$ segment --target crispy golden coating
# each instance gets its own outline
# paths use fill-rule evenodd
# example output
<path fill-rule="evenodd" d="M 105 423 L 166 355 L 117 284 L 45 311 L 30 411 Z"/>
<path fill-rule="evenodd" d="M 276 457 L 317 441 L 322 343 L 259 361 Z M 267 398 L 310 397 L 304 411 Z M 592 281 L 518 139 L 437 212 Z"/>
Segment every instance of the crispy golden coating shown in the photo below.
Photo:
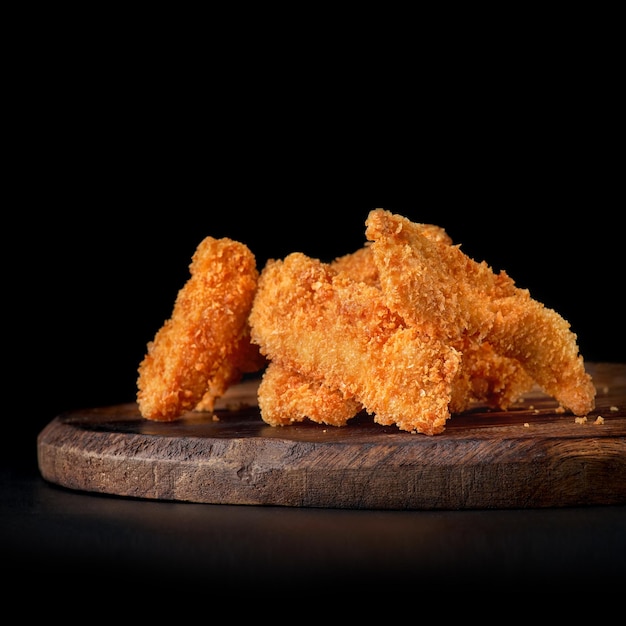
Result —
<path fill-rule="evenodd" d="M 564 407 L 576 415 L 582 416 L 594 409 L 596 391 L 591 378 L 586 372 L 583 357 L 579 353 L 576 334 L 571 331 L 570 324 L 555 311 L 532 299 L 527 292 L 521 290 L 517 296 L 499 299 L 496 304 L 493 327 L 488 339 L 499 353 L 518 359 L 528 373 L 545 392 L 555 398 Z"/>
<path fill-rule="evenodd" d="M 447 342 L 460 346 L 468 337 L 482 341 L 493 325 L 493 313 L 483 305 L 493 302 L 493 298 L 515 294 L 514 282 L 504 273 L 496 275 L 485 262 L 477 263 L 465 255 L 458 246 L 425 235 L 424 226 L 382 209 L 371 210 L 366 222 L 366 236 L 372 243 L 371 248 L 379 274 L 379 279 L 388 305 L 408 322 L 422 328 L 431 335 L 440 337 Z"/>
<path fill-rule="evenodd" d="M 380 288 L 379 273 L 378 266 L 371 247 L 371 242 L 367 241 L 363 247 L 353 252 L 336 258 L 330 265 L 338 272 L 343 272 L 354 280 L 378 287 Z M 432 224 L 419 224 L 421 234 L 435 242 L 449 244 L 453 243 L 451 239 L 443 228 Z"/>
<path fill-rule="evenodd" d="M 496 273 L 484 262 L 479 263 L 465 255 L 440 226 L 417 223 L 379 208 L 367 215 L 364 247 L 326 264 L 296 251 L 281 260 L 270 260 L 259 275 L 252 252 L 244 244 L 228 239 L 204 238 L 192 257 L 189 280 L 178 293 L 171 318 L 158 330 L 139 368 L 137 400 L 143 418 L 170 422 L 190 410 L 213 412 L 216 400 L 245 374 L 265 370 L 257 391 L 262 420 L 274 427 L 309 421 L 342 427 L 363 410 L 379 424 L 396 426 L 401 430 L 429 435 L 442 433 L 449 418 L 477 403 L 505 410 L 536 384 L 576 415 L 585 415 L 595 407 L 595 390 L 568 322 L 520 289 L 505 272 Z"/>
<path fill-rule="evenodd" d="M 442 432 L 448 419 L 453 382 L 460 364 L 460 353 L 433 337 L 423 336 L 414 328 L 407 328 L 402 319 L 387 307 L 378 288 L 352 279 L 328 265 L 299 253 L 292 253 L 283 260 L 269 260 L 261 274 L 249 319 L 252 340 L 269 360 L 339 391 L 346 397 L 353 397 L 378 423 L 386 425 L 396 424 L 401 430 L 431 434 Z"/>
<path fill-rule="evenodd" d="M 504 271 L 496 275 L 486 263 L 473 261 L 456 246 L 424 235 L 424 226 L 382 209 L 370 211 L 366 223 L 366 236 L 369 240 L 387 305 L 410 325 L 462 351 L 475 351 L 486 340 L 497 355 L 511 359 L 497 364 L 507 374 L 511 386 L 495 400 L 505 404 L 529 383 L 521 375 L 513 371 L 519 366 L 546 392 L 575 414 L 584 415 L 593 409 L 595 404 L 595 388 L 579 354 L 576 335 L 571 330 L 568 322 L 555 312 L 530 297 L 528 290 L 520 289 Z M 473 377 L 474 362 L 465 371 L 466 376 Z"/>
<path fill-rule="evenodd" d="M 139 367 L 137 400 L 141 415 L 147 419 L 163 421 L 177 420 L 184 412 L 199 406 L 212 410 L 214 400 L 245 371 L 255 371 L 264 362 L 256 346 L 250 344 L 248 318 L 256 289 L 258 276 L 255 257 L 245 244 L 227 238 L 219 239 L 206 237 L 195 250 L 189 267 L 191 276 L 177 294 L 171 317 L 163 324 L 147 347 L 147 352 Z"/>
<path fill-rule="evenodd" d="M 451 413 L 460 413 L 475 403 L 485 404 L 493 408 L 506 409 L 532 388 L 534 381 L 517 360 L 499 355 L 486 343 L 481 343 L 479 338 L 474 338 L 466 335 L 454 343 L 455 348 L 462 352 L 462 362 L 453 384 L 450 408 Z M 381 288 L 378 268 L 370 241 L 366 243 L 363 248 L 334 260 L 330 265 L 337 271 L 344 272 L 353 279 Z M 419 229 L 420 235 L 429 239 L 433 242 L 450 246 L 453 242 L 443 228 L 430 224 L 415 224 Z M 408 325 L 415 324 L 414 316 L 409 316 Z M 387 292 L 382 293 L 386 298 Z"/>
<path fill-rule="evenodd" d="M 263 420 L 274 426 L 289 424 L 307 419 L 319 423 L 337 426 L 343 426 L 363 408 L 353 397 L 346 397 L 337 389 L 329 387 L 326 383 L 311 379 L 289 368 L 285 368 L 276 361 L 272 361 L 268 365 L 258 390 L 258 400 Z M 335 271 L 344 273 L 354 280 L 373 285 L 378 284 L 377 271 L 371 252 L 367 246 L 340 257 L 331 262 L 331 266 Z"/>
<path fill-rule="evenodd" d="M 287 425 L 308 419 L 317 423 L 338 426 L 345 426 L 349 420 L 361 411 L 363 407 L 352 397 L 345 397 L 338 389 L 329 387 L 326 383 L 314 380 L 271 360 L 265 370 L 258 391 L 258 402 L 263 420 L 273 426 Z"/>
<path fill-rule="evenodd" d="M 331 262 L 331 267 L 338 272 L 343 272 L 352 279 L 356 281 L 379 287 L 378 272 L 371 249 L 369 245 L 365 246 L 353 252 L 337 258 Z"/>

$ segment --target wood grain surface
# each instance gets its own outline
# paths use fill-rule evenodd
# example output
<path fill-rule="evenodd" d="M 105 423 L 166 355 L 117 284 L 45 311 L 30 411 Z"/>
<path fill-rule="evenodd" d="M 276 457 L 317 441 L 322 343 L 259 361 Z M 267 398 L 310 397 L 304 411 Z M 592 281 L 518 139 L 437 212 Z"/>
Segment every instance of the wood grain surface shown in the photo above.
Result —
<path fill-rule="evenodd" d="M 592 363 L 587 365 L 597 389 L 596 408 L 581 424 L 570 412 L 559 412 L 557 402 L 538 391 L 527 394 L 515 408 L 505 412 L 478 407 L 449 419 L 445 432 L 435 436 L 408 433 L 377 424 L 364 412 L 340 428 L 307 422 L 283 427 L 271 427 L 262 421 L 256 401 L 257 380 L 249 380 L 231 388 L 218 404 L 215 419 L 205 413 L 188 413 L 178 422 L 162 423 L 142 419 L 135 403 L 73 411 L 56 417 L 40 433 L 37 440 L 38 464 L 43 479 L 66 488 L 133 498 L 224 504 L 371 509 L 427 509 L 528 508 L 626 504 L 626 364 Z"/>

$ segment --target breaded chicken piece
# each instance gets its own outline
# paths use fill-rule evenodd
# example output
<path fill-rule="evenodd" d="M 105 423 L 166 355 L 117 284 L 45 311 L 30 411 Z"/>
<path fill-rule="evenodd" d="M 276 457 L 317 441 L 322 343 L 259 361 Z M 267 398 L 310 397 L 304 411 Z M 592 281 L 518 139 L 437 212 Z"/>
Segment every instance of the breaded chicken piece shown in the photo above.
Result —
<path fill-rule="evenodd" d="M 346 397 L 336 388 L 331 388 L 325 383 L 305 376 L 296 371 L 270 360 L 265 370 L 257 394 L 260 411 L 264 421 L 273 426 L 288 425 L 308 419 L 317 423 L 335 426 L 343 426 L 363 409 L 362 405 L 352 397 Z"/>
<path fill-rule="evenodd" d="M 351 398 L 344 398 L 340 392 L 291 370 L 285 370 L 277 362 L 270 362 L 259 389 L 259 405 L 265 421 L 273 425 L 283 425 L 302 421 L 307 417 L 316 422 L 337 426 L 344 425 L 363 408 Z M 453 383 L 450 409 L 450 413 L 460 413 L 476 402 L 495 408 L 506 409 L 533 387 L 533 381 L 517 361 L 498 355 L 488 345 L 471 344 L 464 347 L 461 365 Z M 335 259 L 330 265 L 337 272 L 342 272 L 354 280 L 379 287 L 378 272 L 370 246 L 366 244 L 363 248 Z M 449 245 L 453 242 L 441 227 L 426 224 L 421 226 L 424 236 Z"/>
<path fill-rule="evenodd" d="M 307 418 L 314 422 L 337 426 L 343 426 L 364 408 L 351 397 L 346 397 L 337 389 L 331 388 L 325 383 L 311 379 L 292 369 L 284 368 L 277 362 L 270 362 L 264 374 L 258 392 L 259 405 L 264 421 L 272 425 L 284 425 L 303 421 Z M 367 245 L 351 253 L 336 258 L 330 265 L 335 271 L 344 273 L 354 280 L 378 287 L 378 274 L 371 251 Z"/>
<path fill-rule="evenodd" d="M 248 318 L 256 290 L 258 275 L 255 257 L 246 245 L 228 238 L 218 239 L 206 237 L 195 250 L 189 267 L 191 276 L 177 294 L 172 313 L 147 346 L 147 353 L 139 366 L 137 401 L 141 415 L 148 419 L 162 421 L 177 420 L 184 412 L 194 409 L 201 401 L 206 407 L 245 371 L 254 371 L 259 363 L 264 363 L 255 347 L 250 344 Z"/>
<path fill-rule="evenodd" d="M 389 307 L 403 317 L 407 322 L 422 328 L 431 335 L 439 337 L 451 344 L 462 345 L 468 337 L 480 341 L 489 333 L 493 325 L 493 312 L 485 305 L 497 297 L 515 294 L 514 282 L 503 272 L 497 276 L 485 262 L 477 263 L 470 259 L 457 246 L 425 236 L 424 225 L 412 222 L 406 218 L 382 209 L 376 209 L 370 212 L 366 221 L 366 238 L 372 242 L 371 247 L 378 270 L 380 283 Z"/>
<path fill-rule="evenodd" d="M 386 304 L 410 325 L 462 351 L 467 346 L 477 346 L 486 340 L 498 355 L 514 359 L 538 385 L 576 415 L 585 415 L 595 407 L 595 388 L 579 354 L 576 335 L 570 330 L 569 323 L 554 311 L 531 298 L 528 290 L 518 288 L 505 272 L 496 273 L 484 262 L 478 263 L 463 253 L 459 247 L 425 236 L 421 225 L 382 209 L 376 209 L 370 212 L 366 221 L 366 237 L 370 242 Z"/>
<path fill-rule="evenodd" d="M 311 379 L 292 369 L 285 368 L 277 362 L 270 362 L 264 373 L 258 391 L 258 402 L 264 421 L 274 426 L 290 424 L 303 421 L 307 418 L 314 422 L 336 426 L 343 426 L 364 408 L 352 397 L 346 397 L 337 389 L 329 387 L 326 383 Z M 338 272 L 343 272 L 355 280 L 377 286 L 377 270 L 368 246 L 351 253 L 341 256 L 331 262 L 331 267 Z"/>
<path fill-rule="evenodd" d="M 454 382 L 450 407 L 451 413 L 460 413 L 475 403 L 485 404 L 490 407 L 505 410 L 532 388 L 534 381 L 526 372 L 518 361 L 495 353 L 492 347 L 468 336 L 464 336 L 452 345 L 462 353 L 462 362 Z M 378 268 L 370 242 L 366 242 L 363 248 L 335 259 L 331 264 L 334 269 L 345 273 L 354 279 L 381 288 Z M 419 224 L 420 235 L 440 244 L 452 245 L 452 240 L 443 228 L 430 224 Z M 408 324 L 415 323 L 414 317 L 410 317 Z"/>
<path fill-rule="evenodd" d="M 499 299 L 495 304 L 494 324 L 489 337 L 490 342 L 500 353 L 517 359 L 544 392 L 553 397 L 564 407 L 576 415 L 586 415 L 595 408 L 595 400 L 596 390 L 590 375 L 586 373 L 583 357 L 579 353 L 576 334 L 571 331 L 570 324 L 555 311 L 532 299 L 528 292 L 520 290 L 517 296 Z"/>
<path fill-rule="evenodd" d="M 363 247 L 351 253 L 338 257 L 331 262 L 331 266 L 337 271 L 344 272 L 352 279 L 361 282 L 374 286 L 380 287 L 378 268 L 371 247 L 371 242 L 367 241 Z M 447 244 L 452 244 L 452 240 L 443 228 L 432 224 L 420 224 L 420 231 L 422 235 L 436 242 Z"/>
<path fill-rule="evenodd" d="M 261 353 L 270 360 L 339 391 L 346 397 L 353 397 L 381 425 L 395 425 L 401 430 L 431 434 L 442 433 L 450 416 L 448 407 L 451 397 L 451 385 L 460 365 L 460 355 L 455 349 L 432 337 L 423 336 L 414 328 L 407 328 L 402 319 L 387 307 L 378 288 L 351 279 L 343 273 L 334 271 L 329 265 L 300 253 L 292 253 L 283 260 L 269 260 L 261 273 L 249 319 L 252 341 L 259 345 Z"/>

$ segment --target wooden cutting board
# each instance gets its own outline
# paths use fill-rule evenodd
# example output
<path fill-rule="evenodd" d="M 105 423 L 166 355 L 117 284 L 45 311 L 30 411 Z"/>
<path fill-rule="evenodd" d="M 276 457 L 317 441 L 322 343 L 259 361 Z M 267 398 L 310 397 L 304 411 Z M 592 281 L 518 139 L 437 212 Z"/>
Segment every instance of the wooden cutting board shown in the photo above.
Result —
<path fill-rule="evenodd" d="M 557 412 L 557 402 L 537 391 L 527 394 L 519 405 L 507 412 L 479 408 L 451 417 L 443 434 L 432 436 L 413 434 L 377 424 L 364 412 L 340 428 L 307 422 L 283 427 L 271 427 L 262 421 L 256 399 L 257 380 L 249 380 L 231 388 L 218 405 L 215 419 L 204 413 L 188 413 L 178 422 L 162 423 L 143 420 L 135 403 L 73 411 L 57 417 L 40 432 L 37 442 L 39 470 L 45 480 L 71 489 L 138 498 L 208 503 L 368 509 L 425 509 L 526 508 L 626 504 L 626 364 L 587 364 L 597 389 L 596 409 L 580 424 L 571 413 Z"/>

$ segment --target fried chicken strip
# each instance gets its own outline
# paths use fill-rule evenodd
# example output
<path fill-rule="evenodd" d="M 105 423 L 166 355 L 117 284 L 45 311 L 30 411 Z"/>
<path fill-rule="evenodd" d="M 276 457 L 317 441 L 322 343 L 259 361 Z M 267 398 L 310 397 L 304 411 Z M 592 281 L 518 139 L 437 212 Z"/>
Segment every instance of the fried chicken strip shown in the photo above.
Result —
<path fill-rule="evenodd" d="M 270 425 L 286 425 L 303 421 L 307 418 L 317 423 L 343 427 L 352 418 L 364 408 L 352 397 L 346 397 L 337 389 L 329 387 L 326 383 L 314 380 L 292 369 L 284 367 L 277 362 L 270 361 L 264 373 L 258 391 L 258 401 L 263 419 Z M 344 273 L 352 279 L 372 285 L 377 285 L 379 276 L 369 247 L 364 247 L 335 259 L 330 265 L 335 271 Z"/>
<path fill-rule="evenodd" d="M 461 346 L 469 337 L 478 341 L 483 340 L 492 328 L 494 315 L 489 306 L 494 298 L 515 295 L 515 283 L 503 272 L 497 276 L 485 262 L 477 263 L 465 255 L 457 246 L 425 236 L 424 225 L 382 209 L 376 209 L 370 212 L 366 221 L 366 238 L 372 242 L 371 247 L 383 292 L 388 306 L 403 317 L 407 322 L 422 328 L 431 335 L 440 337 L 448 343 Z"/>
<path fill-rule="evenodd" d="M 402 319 L 387 307 L 379 290 L 335 271 L 329 265 L 300 253 L 292 253 L 283 260 L 269 260 L 261 274 L 249 318 L 252 342 L 259 345 L 261 353 L 271 361 L 339 391 L 346 397 L 353 397 L 381 425 L 395 425 L 402 430 L 432 435 L 442 432 L 450 415 L 448 407 L 452 393 L 451 385 L 460 364 L 460 355 L 455 349 L 434 338 L 422 335 L 414 328 L 407 328 Z"/>
<path fill-rule="evenodd" d="M 530 297 L 528 290 L 518 288 L 510 277 L 503 271 L 497 274 L 484 262 L 478 263 L 463 253 L 458 246 L 434 240 L 424 234 L 424 226 L 382 209 L 376 209 L 370 212 L 366 221 L 366 238 L 370 241 L 385 301 L 391 309 L 412 325 L 462 351 L 468 345 L 478 346 L 486 340 L 498 355 L 514 359 L 543 390 L 577 415 L 585 415 L 595 407 L 595 388 L 579 354 L 576 335 L 570 330 L 569 323 L 557 313 Z"/>
<path fill-rule="evenodd" d="M 286 368 L 276 362 L 270 362 L 264 373 L 258 392 L 258 401 L 264 421 L 272 425 L 285 425 L 303 421 L 307 418 L 314 422 L 336 426 L 343 426 L 364 408 L 352 397 L 346 397 L 337 389 L 329 387 L 326 383 L 314 380 L 292 369 Z M 336 258 L 330 265 L 336 272 L 342 272 L 354 280 L 378 286 L 378 274 L 370 248 L 365 246 L 355 251 Z"/>
<path fill-rule="evenodd" d="M 454 382 L 450 407 L 451 413 L 459 413 L 467 409 L 474 403 L 482 403 L 494 408 L 505 410 L 532 388 L 534 381 L 517 360 L 497 354 L 489 344 L 464 336 L 462 340 L 456 341 L 454 347 L 462 352 L 462 363 Z M 353 279 L 381 288 L 378 268 L 370 242 L 366 242 L 363 248 L 335 259 L 330 265 L 337 271 L 344 272 Z M 452 246 L 452 240 L 443 228 L 432 224 L 419 224 L 420 234 L 434 242 Z M 411 315 L 407 324 L 415 323 L 415 319 Z"/>
<path fill-rule="evenodd" d="M 576 334 L 571 331 L 570 324 L 555 311 L 532 299 L 527 292 L 521 291 L 518 295 L 497 300 L 493 327 L 489 337 L 490 342 L 501 353 L 519 360 L 525 369 L 545 392 L 558 400 L 562 406 L 570 410 L 576 415 L 585 415 L 594 409 L 596 391 L 591 378 L 586 372 L 583 357 L 579 353 Z"/>
<path fill-rule="evenodd" d="M 345 398 L 341 392 L 292 370 L 287 370 L 275 362 L 270 362 L 259 388 L 259 405 L 266 422 L 272 425 L 283 425 L 303 421 L 308 417 L 315 422 L 337 426 L 343 426 L 363 408 L 352 398 Z M 488 344 L 469 343 L 464 346 L 461 366 L 453 383 L 450 409 L 450 413 L 459 413 L 470 407 L 472 403 L 482 403 L 494 408 L 506 409 L 533 386 L 534 381 L 516 360 L 497 355 Z M 367 244 L 362 248 L 336 259 L 329 264 L 336 271 L 344 274 L 355 280 L 380 288 L 377 268 L 371 247 Z M 422 226 L 423 235 L 450 245 L 452 241 L 441 227 L 426 224 Z"/>
<path fill-rule="evenodd" d="M 177 294 L 171 317 L 163 324 L 147 347 L 147 352 L 139 367 L 137 400 L 141 415 L 148 420 L 171 421 L 178 419 L 183 413 L 200 405 L 212 409 L 215 398 L 221 394 L 246 371 L 254 371 L 264 363 L 257 346 L 250 343 L 248 317 L 256 290 L 258 275 L 255 257 L 245 244 L 227 238 L 217 239 L 207 236 L 195 250 L 189 267 L 191 276 Z"/>

